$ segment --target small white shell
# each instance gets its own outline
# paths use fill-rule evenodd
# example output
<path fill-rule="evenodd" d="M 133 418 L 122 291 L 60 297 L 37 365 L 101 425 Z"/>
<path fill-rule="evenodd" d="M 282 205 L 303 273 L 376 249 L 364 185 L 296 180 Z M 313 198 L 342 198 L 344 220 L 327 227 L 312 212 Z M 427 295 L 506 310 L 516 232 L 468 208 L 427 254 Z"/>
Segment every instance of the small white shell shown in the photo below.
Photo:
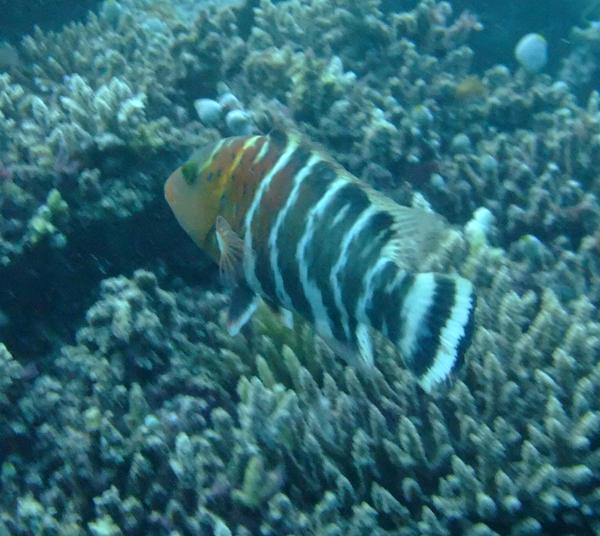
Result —
<path fill-rule="evenodd" d="M 231 133 L 235 135 L 249 135 L 252 131 L 252 122 L 248 113 L 243 110 L 235 109 L 228 112 L 225 119 L 226 124 Z"/>
<path fill-rule="evenodd" d="M 521 66 L 526 70 L 530 72 L 538 72 L 546 65 L 548 58 L 548 47 L 547 42 L 544 37 L 536 33 L 531 33 L 522 37 L 517 44 L 515 48 L 515 57 Z"/>
<path fill-rule="evenodd" d="M 226 92 L 219 97 L 219 102 L 222 107 L 227 110 L 239 109 L 242 108 L 241 103 L 237 97 L 230 92 Z"/>
<path fill-rule="evenodd" d="M 222 109 L 221 104 L 213 99 L 201 98 L 194 101 L 194 106 L 199 118 L 201 122 L 207 125 L 214 125 L 218 123 L 221 117 Z"/>

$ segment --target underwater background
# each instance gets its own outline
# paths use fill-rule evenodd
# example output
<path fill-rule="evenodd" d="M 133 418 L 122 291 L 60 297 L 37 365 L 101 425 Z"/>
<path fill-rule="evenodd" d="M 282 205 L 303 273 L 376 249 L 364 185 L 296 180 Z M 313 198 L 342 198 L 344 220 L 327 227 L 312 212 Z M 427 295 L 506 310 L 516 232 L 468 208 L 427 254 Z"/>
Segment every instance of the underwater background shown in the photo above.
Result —
<path fill-rule="evenodd" d="M 0 535 L 400 535 L 600 535 L 600 123 L 600 3 L 593 0 L 457 0 L 452 2 L 388 0 L 195 1 L 191 0 L 0 0 Z M 299 318 L 291 331 L 263 307 L 240 336 L 228 336 L 223 316 L 228 300 L 215 268 L 178 226 L 163 198 L 163 180 L 197 148 L 227 135 L 267 131 L 281 125 L 305 134 L 350 171 L 400 204 L 429 207 L 445 217 L 453 231 L 423 269 L 460 273 L 474 283 L 478 296 L 473 341 L 462 370 L 446 385 L 426 395 L 385 342 L 377 342 L 376 369 L 371 375 L 346 365 Z"/>

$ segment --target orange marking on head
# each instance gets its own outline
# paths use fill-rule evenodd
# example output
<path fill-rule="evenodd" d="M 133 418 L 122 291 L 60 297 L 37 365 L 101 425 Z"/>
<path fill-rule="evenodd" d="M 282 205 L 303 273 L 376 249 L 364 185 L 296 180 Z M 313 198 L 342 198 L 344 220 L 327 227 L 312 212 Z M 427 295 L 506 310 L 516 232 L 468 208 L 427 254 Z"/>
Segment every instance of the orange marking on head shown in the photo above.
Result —
<path fill-rule="evenodd" d="M 241 232 L 242 228 L 242 224 L 247 210 L 253 198 L 257 187 L 264 175 L 260 175 L 256 170 L 256 164 L 253 162 L 258 152 L 266 141 L 266 137 L 260 137 L 255 144 L 249 147 L 243 148 L 243 143 L 240 145 L 237 164 L 231 171 L 231 175 L 229 178 L 229 185 L 226 193 L 231 208 L 228 220 L 232 227 L 237 232 Z"/>
<path fill-rule="evenodd" d="M 265 246 L 274 223 L 281 210 L 286 203 L 290 195 L 294 185 L 294 178 L 306 164 L 310 155 L 307 151 L 303 154 L 297 153 L 297 156 L 290 159 L 286 165 L 275 174 L 271 181 L 270 187 L 264 194 L 253 221 L 253 234 L 259 241 L 263 241 Z"/>

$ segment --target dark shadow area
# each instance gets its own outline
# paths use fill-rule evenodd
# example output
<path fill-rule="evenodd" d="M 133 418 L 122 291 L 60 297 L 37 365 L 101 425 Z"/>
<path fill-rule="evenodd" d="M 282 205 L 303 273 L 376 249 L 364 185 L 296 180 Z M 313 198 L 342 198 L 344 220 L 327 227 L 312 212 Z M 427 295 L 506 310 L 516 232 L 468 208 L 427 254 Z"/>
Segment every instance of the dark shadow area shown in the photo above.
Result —
<path fill-rule="evenodd" d="M 60 30 L 64 25 L 74 21 L 83 19 L 90 10 L 94 10 L 101 4 L 101 0 L 0 0 L 0 40 L 17 40 L 23 35 L 32 32 L 35 25 L 44 30 Z"/>
<path fill-rule="evenodd" d="M 497 0 L 450 0 L 455 17 L 465 10 L 475 13 L 484 26 L 483 31 L 473 34 L 468 44 L 475 50 L 474 65 L 475 70 L 482 71 L 499 63 L 515 68 L 514 48 L 519 39 L 524 35 L 533 32 L 542 34 L 549 43 L 549 63 L 548 70 L 552 71 L 557 69 L 561 60 L 570 49 L 569 36 L 573 26 L 584 25 L 595 17 L 600 18 L 600 3 L 588 0 L 547 0 L 542 2 L 538 0 L 509 0 L 501 2 Z M 396 12 L 413 9 L 418 4 L 418 0 L 382 0 L 382 10 L 389 12 Z"/>
<path fill-rule="evenodd" d="M 144 212 L 124 221 L 109 223 L 98 222 L 85 228 L 79 228 L 69 237 L 65 249 L 57 250 L 44 244 L 22 255 L 6 269 L 0 271 L 0 278 L 3 290 L 0 294 L 0 309 L 7 317 L 8 323 L 0 328 L 0 337 L 14 357 L 23 363 L 47 354 L 66 342 L 70 342 L 87 309 L 97 300 L 99 281 L 117 275 L 130 276 L 136 269 L 145 268 L 153 271 L 160 278 L 169 273 L 176 273 L 178 277 L 191 284 L 201 284 L 214 274 L 214 270 L 200 251 L 182 231 L 161 198 Z M 164 281 L 166 287 L 170 281 Z"/>
<path fill-rule="evenodd" d="M 561 61 L 570 50 L 569 35 L 574 26 L 586 24 L 586 7 L 592 3 L 587 0 L 575 0 L 567 2 L 563 0 L 549 0 L 542 2 L 535 0 L 514 0 L 502 2 L 495 0 L 452 0 L 452 4 L 457 14 L 466 9 L 477 14 L 484 26 L 484 30 L 474 35 L 469 43 L 476 52 L 473 66 L 478 70 L 486 69 L 498 63 L 502 63 L 512 67 L 516 66 L 514 55 L 515 45 L 522 36 L 532 32 L 541 34 L 548 41 L 549 57 L 548 71 L 555 71 L 559 66 Z"/>

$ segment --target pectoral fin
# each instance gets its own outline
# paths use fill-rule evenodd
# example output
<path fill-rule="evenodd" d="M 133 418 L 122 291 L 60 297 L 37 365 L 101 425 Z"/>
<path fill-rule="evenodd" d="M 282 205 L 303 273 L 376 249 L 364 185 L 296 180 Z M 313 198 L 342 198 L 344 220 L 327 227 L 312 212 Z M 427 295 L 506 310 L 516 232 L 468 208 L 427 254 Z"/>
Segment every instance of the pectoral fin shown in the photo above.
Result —
<path fill-rule="evenodd" d="M 338 340 L 326 337 L 323 339 L 326 343 L 335 353 L 341 357 L 348 363 L 354 366 L 358 366 L 365 370 L 372 369 L 374 364 L 373 349 L 373 344 L 371 334 L 367 325 L 360 323 L 357 327 L 355 342 L 354 343 L 338 341 Z"/>
<path fill-rule="evenodd" d="M 294 318 L 292 313 L 289 309 L 281 308 L 279 312 L 279 316 L 282 323 L 289 329 L 294 329 Z"/>
<path fill-rule="evenodd" d="M 256 309 L 258 304 L 258 296 L 245 285 L 239 283 L 233 290 L 227 316 L 227 327 L 228 333 L 232 336 L 237 335 L 245 324 L 249 321 Z"/>
<path fill-rule="evenodd" d="M 235 284 L 239 279 L 242 272 L 242 267 L 244 242 L 231 227 L 225 218 L 219 215 L 216 220 L 216 236 L 220 255 L 219 262 L 219 272 L 223 282 L 231 286 Z"/>

